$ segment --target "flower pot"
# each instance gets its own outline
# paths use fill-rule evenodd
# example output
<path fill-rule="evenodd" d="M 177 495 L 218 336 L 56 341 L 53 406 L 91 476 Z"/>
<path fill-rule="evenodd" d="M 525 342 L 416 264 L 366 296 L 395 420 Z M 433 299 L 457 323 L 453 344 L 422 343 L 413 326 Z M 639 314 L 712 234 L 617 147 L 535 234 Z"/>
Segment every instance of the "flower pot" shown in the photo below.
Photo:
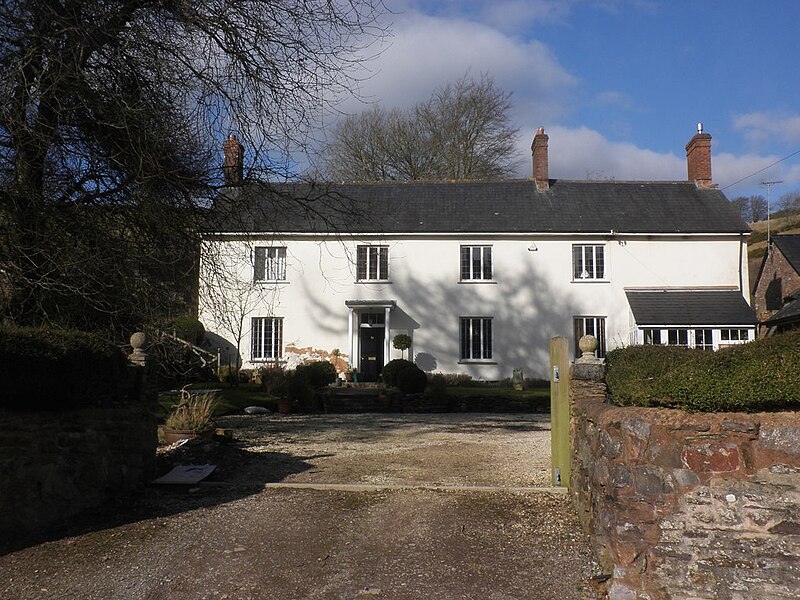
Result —
<path fill-rule="evenodd" d="M 181 430 L 164 428 L 163 432 L 165 444 L 171 444 L 181 440 L 187 440 L 199 438 L 204 439 L 209 439 L 213 437 L 215 430 L 214 428 L 210 428 L 199 430 Z"/>
<path fill-rule="evenodd" d="M 290 403 L 289 399 L 285 398 L 280 398 L 278 401 L 278 412 L 281 414 L 288 414 L 290 411 Z"/>

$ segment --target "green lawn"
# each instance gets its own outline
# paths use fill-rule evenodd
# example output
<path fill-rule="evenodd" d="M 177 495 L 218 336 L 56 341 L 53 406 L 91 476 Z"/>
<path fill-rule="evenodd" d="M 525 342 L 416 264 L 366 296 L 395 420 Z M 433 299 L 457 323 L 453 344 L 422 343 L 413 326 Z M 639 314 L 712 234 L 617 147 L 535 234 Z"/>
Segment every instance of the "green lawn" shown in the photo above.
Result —
<path fill-rule="evenodd" d="M 242 384 L 235 386 L 212 382 L 206 382 L 189 385 L 189 390 L 219 389 L 215 396 L 216 401 L 215 416 L 220 416 L 233 413 L 241 413 L 247 406 L 261 406 L 277 412 L 277 399 L 267 395 L 258 384 Z M 179 400 L 179 394 L 169 395 L 162 393 L 159 397 L 159 407 L 157 414 L 158 420 L 163 420 L 173 407 Z"/>
<path fill-rule="evenodd" d="M 538 387 L 519 391 L 509 387 L 483 386 L 455 386 L 446 388 L 447 397 L 455 401 L 460 400 L 463 405 L 469 407 L 474 405 L 476 410 L 490 406 L 492 398 L 504 399 L 510 407 L 534 405 L 545 409 L 549 408 L 549 387 Z M 236 386 L 213 382 L 190 384 L 189 390 L 217 389 L 215 416 L 242 412 L 247 406 L 262 406 L 277 413 L 277 398 L 268 396 L 258 384 L 240 384 Z M 156 414 L 159 421 L 163 421 L 179 400 L 179 394 L 163 394 L 159 395 L 159 406 Z"/>

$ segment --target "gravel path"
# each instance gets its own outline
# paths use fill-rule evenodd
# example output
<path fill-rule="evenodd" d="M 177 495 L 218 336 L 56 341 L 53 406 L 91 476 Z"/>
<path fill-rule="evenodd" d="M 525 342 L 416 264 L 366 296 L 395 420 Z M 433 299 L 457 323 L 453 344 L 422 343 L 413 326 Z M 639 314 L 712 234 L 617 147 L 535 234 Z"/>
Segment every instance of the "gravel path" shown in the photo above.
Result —
<path fill-rule="evenodd" d="M 151 487 L 143 495 L 94 513 L 92 523 L 77 521 L 88 531 L 0 556 L 0 598 L 151 599 L 433 599 L 593 599 L 588 581 L 597 568 L 566 493 L 510 490 L 546 483 L 549 455 L 549 422 L 538 415 L 460 415 L 395 415 L 226 417 L 219 424 L 234 430 L 235 441 L 190 444 L 161 453 L 162 470 L 186 462 L 219 464 L 219 468 L 207 485 L 166 489 Z M 293 488 L 269 487 L 277 483 L 300 486 Z"/>

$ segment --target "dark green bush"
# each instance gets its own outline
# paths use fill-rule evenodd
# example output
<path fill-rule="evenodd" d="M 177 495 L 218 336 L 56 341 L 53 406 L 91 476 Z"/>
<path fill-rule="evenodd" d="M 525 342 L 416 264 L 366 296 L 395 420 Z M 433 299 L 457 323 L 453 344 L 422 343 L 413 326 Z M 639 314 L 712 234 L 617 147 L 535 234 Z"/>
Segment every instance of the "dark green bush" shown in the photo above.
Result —
<path fill-rule="evenodd" d="M 607 356 L 608 373 L 606 378 L 609 392 L 615 402 L 622 405 L 663 406 L 705 412 L 751 411 L 793 408 L 800 405 L 800 331 L 768 338 L 713 353 L 658 346 L 636 346 L 610 351 Z"/>
<path fill-rule="evenodd" d="M 337 373 L 333 364 L 327 361 L 315 361 L 300 365 L 296 368 L 296 372 L 301 376 L 306 378 L 311 387 L 315 389 L 323 387 L 335 382 L 337 378 Z"/>
<path fill-rule="evenodd" d="M 428 382 L 427 374 L 416 366 L 412 364 L 412 368 L 408 368 L 400 369 L 397 375 L 397 387 L 403 392 L 409 394 L 415 394 L 424 392 L 427 386 Z"/>
<path fill-rule="evenodd" d="M 205 329 L 202 323 L 195 317 L 187 315 L 178 317 L 171 323 L 176 336 L 183 340 L 188 341 L 197 346 L 201 346 L 205 339 Z"/>
<path fill-rule="evenodd" d="M 0 380 L 0 408 L 31 410 L 66 409 L 104 404 L 118 399 L 120 385 L 125 374 L 126 358 L 119 348 L 95 335 L 78 331 L 43 328 L 22 328 L 3 326 L 0 330 L 0 363 L 4 373 Z"/>
<path fill-rule="evenodd" d="M 398 387 L 398 379 L 400 372 L 419 368 L 413 363 L 404 359 L 395 359 L 388 362 L 383 368 L 381 372 L 381 378 L 386 385 L 390 387 Z"/>

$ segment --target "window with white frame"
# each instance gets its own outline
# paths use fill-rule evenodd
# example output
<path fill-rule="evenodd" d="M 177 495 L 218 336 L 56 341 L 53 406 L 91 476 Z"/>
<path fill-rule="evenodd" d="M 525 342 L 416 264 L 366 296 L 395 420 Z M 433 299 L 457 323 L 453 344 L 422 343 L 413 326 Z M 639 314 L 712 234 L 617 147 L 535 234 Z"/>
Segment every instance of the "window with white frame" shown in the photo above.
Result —
<path fill-rule="evenodd" d="M 643 345 L 662 345 L 661 336 L 661 329 L 643 329 Z"/>
<path fill-rule="evenodd" d="M 667 345 L 672 346 L 678 346 L 688 348 L 689 346 L 689 330 L 684 328 L 671 328 L 667 330 Z"/>
<path fill-rule="evenodd" d="M 388 246 L 364 245 L 359 245 L 357 248 L 357 280 L 362 281 L 388 280 Z"/>
<path fill-rule="evenodd" d="M 460 279 L 463 281 L 469 281 L 492 280 L 492 247 L 487 245 L 476 245 L 474 246 L 461 246 L 460 251 Z"/>
<path fill-rule="evenodd" d="M 460 317 L 460 360 L 464 361 L 483 360 L 492 360 L 492 317 Z"/>
<path fill-rule="evenodd" d="M 286 281 L 286 247 L 255 247 L 254 252 L 254 281 Z"/>
<path fill-rule="evenodd" d="M 749 330 L 743 328 L 741 329 L 721 329 L 720 334 L 721 343 L 739 343 L 749 341 Z"/>
<path fill-rule="evenodd" d="M 605 260 L 604 253 L 604 245 L 599 245 L 577 244 L 572 246 L 573 262 L 573 280 L 601 280 L 606 278 Z"/>
<path fill-rule="evenodd" d="M 663 328 L 641 328 L 641 340 L 644 345 L 666 345 L 698 349 L 706 351 L 713 351 L 728 345 L 744 343 L 751 339 L 753 329 L 743 328 L 714 328 L 668 327 Z"/>
<path fill-rule="evenodd" d="M 282 354 L 283 328 L 283 319 L 274 317 L 252 317 L 251 342 L 251 356 L 253 361 L 257 361 L 276 360 L 281 358 Z"/>
<path fill-rule="evenodd" d="M 606 352 L 605 317 L 578 316 L 574 318 L 574 356 L 578 359 L 581 355 L 581 351 L 579 347 L 579 341 L 585 335 L 591 335 L 598 339 L 598 346 L 596 352 L 597 358 L 603 358 Z"/>
<path fill-rule="evenodd" d="M 713 329 L 694 329 L 694 344 L 695 348 L 707 351 L 713 351 L 714 348 L 713 343 Z"/>

